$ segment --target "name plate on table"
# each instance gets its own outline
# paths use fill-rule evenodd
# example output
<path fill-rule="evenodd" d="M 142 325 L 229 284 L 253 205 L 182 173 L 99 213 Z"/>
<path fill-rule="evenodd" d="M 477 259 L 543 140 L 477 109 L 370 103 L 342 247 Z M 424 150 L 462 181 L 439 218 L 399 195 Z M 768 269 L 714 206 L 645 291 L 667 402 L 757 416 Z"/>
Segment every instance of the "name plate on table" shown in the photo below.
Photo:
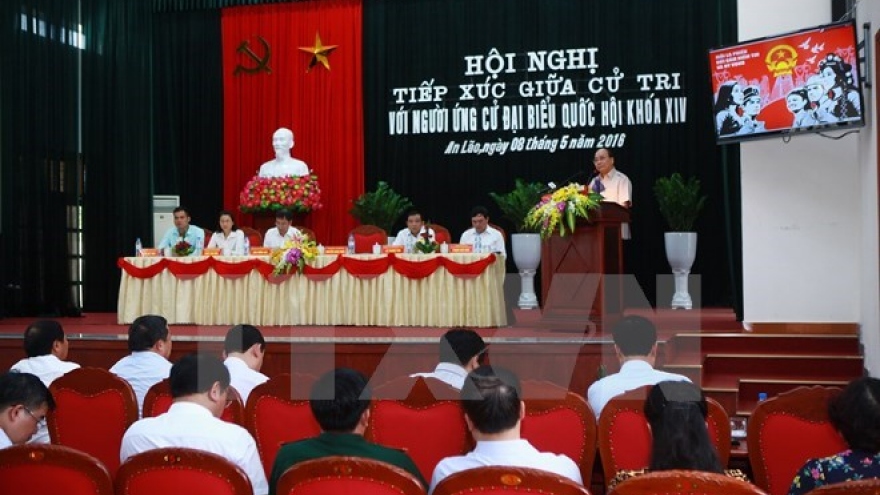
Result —
<path fill-rule="evenodd" d="M 385 254 L 394 253 L 400 254 L 404 252 L 404 246 L 400 245 L 385 245 L 381 247 L 381 253 Z"/>
<path fill-rule="evenodd" d="M 205 248 L 203 251 L 203 255 L 206 256 L 221 256 L 221 251 L 223 251 L 219 248 Z"/>
<path fill-rule="evenodd" d="M 155 248 L 143 248 L 142 247 L 140 256 L 143 257 L 158 257 L 160 256 L 159 249 Z"/>
<path fill-rule="evenodd" d="M 271 255 L 272 250 L 273 249 L 269 247 L 260 246 L 256 247 L 250 247 L 250 255 L 259 256 L 266 256 Z"/>
<path fill-rule="evenodd" d="M 347 250 L 347 246 L 324 246 L 324 255 L 342 255 L 346 254 Z"/>
<path fill-rule="evenodd" d="M 473 245 L 467 244 L 449 244 L 449 253 L 473 253 Z"/>

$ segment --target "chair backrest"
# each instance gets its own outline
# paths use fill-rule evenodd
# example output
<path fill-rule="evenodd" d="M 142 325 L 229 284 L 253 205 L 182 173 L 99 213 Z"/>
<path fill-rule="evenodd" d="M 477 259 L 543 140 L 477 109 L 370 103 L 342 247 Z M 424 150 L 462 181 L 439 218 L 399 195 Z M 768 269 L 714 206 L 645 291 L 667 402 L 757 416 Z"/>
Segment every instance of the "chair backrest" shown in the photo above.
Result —
<path fill-rule="evenodd" d="M 579 465 L 584 485 L 589 486 L 595 457 L 597 428 L 594 413 L 583 397 L 558 386 L 559 394 L 556 398 L 532 398 L 540 396 L 529 392 L 534 386 L 527 381 L 523 381 L 522 385 L 526 414 L 521 426 L 521 435 L 540 451 L 566 455 Z M 565 432 L 564 436 L 559 432 Z"/>
<path fill-rule="evenodd" d="M 121 466 L 115 480 L 115 494 L 120 495 L 175 495 L 209 493 L 213 495 L 254 495 L 251 482 L 243 470 L 224 457 L 204 451 L 184 448 L 160 448 L 132 456 Z"/>
<path fill-rule="evenodd" d="M 553 473 L 536 469 L 501 466 L 488 466 L 462 471 L 451 475 L 441 481 L 433 490 L 433 495 L 461 495 L 477 493 L 485 495 L 520 493 L 563 495 L 581 495 L 590 494 L 587 489 L 571 480 Z"/>
<path fill-rule="evenodd" d="M 300 231 L 302 234 L 310 240 L 317 242 L 316 234 L 313 229 L 303 226 L 298 225 L 293 227 Z"/>
<path fill-rule="evenodd" d="M 621 470 L 638 470 L 648 468 L 651 460 L 652 438 L 650 427 L 644 413 L 644 403 L 651 386 L 646 386 L 628 392 L 612 399 L 603 409 L 598 422 L 598 448 L 602 463 L 606 484 Z M 707 397 L 708 414 L 706 422 L 710 438 L 716 448 L 722 466 L 726 466 L 729 462 L 731 438 L 729 418 L 723 407 L 714 399 Z"/>
<path fill-rule="evenodd" d="M 65 446 L 44 444 L 26 444 L 0 450 L 0 487 L 5 487 L 4 493 L 18 492 L 33 495 L 54 495 L 61 493 L 68 495 L 113 495 L 113 485 L 111 475 L 105 466 L 96 458 L 83 452 Z"/>
<path fill-rule="evenodd" d="M 473 444 L 458 400 L 437 400 L 430 387 L 423 378 L 418 378 L 409 395 L 401 400 L 390 400 L 378 399 L 372 401 L 370 422 L 365 435 L 367 439 L 386 446 L 404 449 L 414 462 L 425 479 L 430 479 L 437 464 L 445 457 L 465 454 Z"/>
<path fill-rule="evenodd" d="M 71 371 L 56 380 L 49 386 L 57 407 L 48 416 L 48 427 L 52 443 L 68 446 L 94 456 L 104 464 L 112 476 L 118 468 L 122 437 L 129 426 L 138 419 L 137 401 L 129 383 L 104 369 L 83 367 Z"/>
<path fill-rule="evenodd" d="M 331 456 L 298 463 L 286 470 L 278 480 L 275 494 L 280 495 L 318 495 L 341 494 L 397 495 L 424 495 L 424 489 L 415 476 L 398 467 L 381 461 L 358 457 Z"/>
<path fill-rule="evenodd" d="M 811 387 L 800 387 L 759 403 L 750 417 L 747 430 L 747 442 L 750 462 L 756 484 L 772 495 L 781 495 L 787 492 L 796 473 L 809 459 L 829 456 L 847 449 L 847 445 L 830 422 L 827 409 L 829 400 L 840 392 L 840 388 L 815 386 Z"/>
<path fill-rule="evenodd" d="M 209 243 L 213 233 L 212 231 L 206 228 L 202 228 L 203 232 L 203 248 L 207 247 Z"/>
<path fill-rule="evenodd" d="M 439 244 L 445 242 L 449 244 L 454 242 L 448 229 L 442 225 L 431 223 L 430 228 L 434 230 L 435 234 L 435 241 Z"/>
<path fill-rule="evenodd" d="M 379 227 L 374 225 L 361 225 L 354 228 L 349 234 L 354 235 L 355 245 L 355 253 L 372 253 L 372 246 L 377 243 L 380 245 L 386 245 L 388 242 L 388 235 L 386 231 Z"/>
<path fill-rule="evenodd" d="M 401 400 L 420 401 L 426 404 L 439 400 L 448 400 L 457 401 L 460 397 L 460 391 L 441 380 L 431 377 L 412 377 L 404 375 L 376 386 L 372 392 L 373 399 L 380 400 Z"/>
<path fill-rule="evenodd" d="M 170 382 L 167 378 L 152 386 L 145 395 L 143 407 L 143 417 L 153 417 L 167 412 L 173 401 L 170 390 Z M 244 426 L 244 405 L 239 393 L 231 385 L 229 388 L 228 403 L 220 419 L 232 423 Z"/>
<path fill-rule="evenodd" d="M 253 228 L 249 227 L 240 227 L 244 234 L 248 239 L 251 247 L 257 247 L 262 246 L 263 238 L 262 234 L 257 230 Z"/>
<path fill-rule="evenodd" d="M 822 486 L 811 491 L 809 495 L 875 495 L 880 494 L 880 479 L 874 478 L 872 479 L 865 479 L 832 484 Z"/>
<path fill-rule="evenodd" d="M 301 374 L 279 374 L 253 389 L 248 399 L 245 410 L 245 426 L 254 437 L 267 478 L 269 478 L 279 449 L 285 443 L 313 437 L 321 433 L 321 429 L 311 411 L 308 398 L 310 389 L 317 377 Z"/>
<path fill-rule="evenodd" d="M 508 243 L 506 232 L 504 229 L 497 225 L 492 223 L 488 223 L 490 224 L 488 225 L 497 230 L 501 233 L 502 237 L 505 241 L 505 243 Z"/>
<path fill-rule="evenodd" d="M 623 481 L 610 491 L 607 495 L 649 495 L 662 494 L 673 495 L 677 494 L 688 495 L 766 495 L 764 491 L 752 484 L 723 474 L 686 470 L 671 470 L 646 473 Z"/>

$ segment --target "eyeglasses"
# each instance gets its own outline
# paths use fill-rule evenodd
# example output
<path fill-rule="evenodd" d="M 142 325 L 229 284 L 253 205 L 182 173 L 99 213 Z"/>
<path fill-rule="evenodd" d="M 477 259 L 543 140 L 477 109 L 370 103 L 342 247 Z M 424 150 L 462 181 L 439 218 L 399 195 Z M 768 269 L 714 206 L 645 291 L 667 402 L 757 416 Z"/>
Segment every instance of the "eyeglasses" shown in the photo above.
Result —
<path fill-rule="evenodd" d="M 41 418 L 39 418 L 28 408 L 24 406 L 23 405 L 23 410 L 34 419 L 38 428 L 43 428 L 47 425 L 47 421 L 45 417 Z"/>

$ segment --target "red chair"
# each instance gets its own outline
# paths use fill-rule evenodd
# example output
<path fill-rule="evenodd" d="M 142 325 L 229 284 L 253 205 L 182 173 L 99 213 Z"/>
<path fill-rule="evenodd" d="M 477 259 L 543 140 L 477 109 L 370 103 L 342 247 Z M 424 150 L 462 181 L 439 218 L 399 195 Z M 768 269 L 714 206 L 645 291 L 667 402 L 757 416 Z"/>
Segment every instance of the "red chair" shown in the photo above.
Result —
<path fill-rule="evenodd" d="M 249 244 L 252 247 L 257 247 L 262 246 L 263 238 L 261 233 L 257 230 L 253 228 L 249 227 L 240 227 L 246 237 L 248 238 Z"/>
<path fill-rule="evenodd" d="M 606 486 L 620 470 L 641 470 L 649 467 L 651 458 L 652 438 L 648 422 L 644 415 L 644 403 L 651 386 L 646 386 L 623 394 L 609 401 L 601 413 L 598 424 L 598 448 L 602 463 Z M 714 399 L 707 397 L 708 414 L 707 423 L 710 438 L 715 446 L 722 466 L 726 466 L 729 460 L 731 443 L 729 417 L 723 407 Z"/>
<path fill-rule="evenodd" d="M 113 495 L 113 483 L 107 468 L 95 457 L 65 446 L 41 444 L 15 446 L 0 450 L 0 487 L 5 487 L 4 493 L 26 493 L 30 495 L 54 495 L 61 493 L 68 495 Z"/>
<path fill-rule="evenodd" d="M 788 490 L 796 473 L 809 459 L 829 456 L 847 449 L 846 443 L 831 424 L 827 411 L 829 399 L 840 393 L 840 388 L 815 386 L 811 387 L 800 387 L 759 403 L 751 415 L 747 430 L 747 445 L 755 483 L 772 495 L 784 495 Z"/>
<path fill-rule="evenodd" d="M 203 236 L 204 234 L 203 243 L 203 248 L 207 247 L 210 241 L 211 237 L 213 233 L 210 229 L 203 228 Z"/>
<path fill-rule="evenodd" d="M 418 395 L 428 395 L 436 400 L 447 400 L 456 401 L 460 399 L 460 391 L 446 383 L 438 379 L 431 377 L 410 377 L 405 375 L 379 385 L 373 389 L 373 399 L 382 400 L 382 399 L 399 400 L 404 400 L 412 394 L 417 385 L 420 387 L 420 391 L 414 392 Z M 426 386 L 427 390 L 422 389 Z"/>
<path fill-rule="evenodd" d="M 354 236 L 355 244 L 355 253 L 372 253 L 372 247 L 374 244 L 385 245 L 388 243 L 388 235 L 386 231 L 374 225 L 360 225 L 352 230 L 350 234 Z"/>
<path fill-rule="evenodd" d="M 454 242 L 448 229 L 438 224 L 433 223 L 429 225 L 429 228 L 433 229 L 435 234 L 435 242 L 441 244 L 445 242 L 449 244 Z"/>
<path fill-rule="evenodd" d="M 397 495 L 424 495 L 424 488 L 416 477 L 402 469 L 387 463 L 367 458 L 332 456 L 299 463 L 286 470 L 278 480 L 276 491 L 276 495 L 318 495 L 341 494 Z"/>
<path fill-rule="evenodd" d="M 170 390 L 170 380 L 166 378 L 152 386 L 145 395 L 143 407 L 143 417 L 154 417 L 167 412 L 173 401 Z M 244 426 L 244 405 L 239 394 L 232 386 L 229 387 L 228 403 L 220 419 L 228 422 Z"/>
<path fill-rule="evenodd" d="M 627 479 L 619 484 L 608 493 L 608 495 L 653 495 L 657 494 L 672 495 L 767 495 L 764 491 L 752 484 L 723 474 L 686 470 L 667 470 L 647 473 Z"/>
<path fill-rule="evenodd" d="M 309 391 L 316 378 L 310 375 L 296 374 L 281 374 L 254 388 L 249 397 L 245 410 L 245 426 L 255 439 L 262 463 L 268 480 L 279 449 L 285 443 L 317 436 L 322 431 L 311 411 L 308 398 Z"/>
<path fill-rule="evenodd" d="M 316 234 L 315 234 L 314 230 L 307 227 L 301 226 L 292 226 L 301 232 L 307 239 L 317 242 Z"/>
<path fill-rule="evenodd" d="M 471 469 L 453 474 L 441 481 L 433 490 L 433 495 L 471 495 L 477 493 L 481 495 L 496 495 L 519 493 L 563 495 L 589 495 L 589 490 L 567 478 L 541 470 L 525 468 L 501 466 L 491 466 Z"/>
<path fill-rule="evenodd" d="M 218 455 L 200 450 L 181 448 L 162 448 L 145 452 L 131 457 L 120 467 L 115 482 L 115 495 L 194 495 L 201 494 L 224 495 L 253 495 L 252 485 L 244 471 L 233 463 Z"/>
<path fill-rule="evenodd" d="M 367 439 L 386 446 L 404 449 L 414 462 L 425 479 L 430 480 L 435 466 L 445 457 L 465 454 L 470 450 L 473 444 L 458 400 L 437 400 L 424 378 L 417 378 L 416 382 L 408 396 L 401 400 L 374 400 L 371 406 L 370 422 L 365 435 Z"/>
<path fill-rule="evenodd" d="M 526 415 L 521 426 L 521 436 L 532 444 L 539 451 L 565 455 L 572 459 L 579 466 L 585 487 L 589 486 L 595 457 L 597 429 L 594 413 L 583 397 L 568 390 L 551 384 L 523 381 L 522 386 Z M 553 395 L 536 393 L 539 387 L 544 390 L 551 386 L 550 392 L 556 391 L 556 398 L 531 398 L 535 397 L 553 397 Z"/>
<path fill-rule="evenodd" d="M 880 494 L 880 479 L 862 479 L 864 480 L 850 481 L 822 486 L 811 491 L 809 495 L 876 495 Z"/>
<path fill-rule="evenodd" d="M 120 462 L 120 450 L 122 438 L 128 427 L 138 419 L 137 402 L 131 387 L 127 382 L 106 370 L 97 368 L 83 367 L 74 370 L 57 379 L 51 384 L 50 390 L 58 407 L 48 415 L 48 428 L 53 444 L 65 445 L 94 456 L 104 464 L 113 477 Z"/>

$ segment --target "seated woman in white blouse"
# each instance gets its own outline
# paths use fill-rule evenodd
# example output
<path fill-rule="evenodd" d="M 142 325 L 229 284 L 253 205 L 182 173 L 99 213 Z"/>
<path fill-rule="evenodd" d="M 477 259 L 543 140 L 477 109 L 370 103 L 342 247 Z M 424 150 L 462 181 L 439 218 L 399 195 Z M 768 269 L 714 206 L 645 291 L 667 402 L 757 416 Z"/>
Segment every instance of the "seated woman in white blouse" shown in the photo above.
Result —
<path fill-rule="evenodd" d="M 225 256 L 236 256 L 244 254 L 244 232 L 238 228 L 234 221 L 230 212 L 224 210 L 219 213 L 219 222 L 220 230 L 214 232 L 207 247 L 210 248 L 221 248 L 221 253 Z"/>

